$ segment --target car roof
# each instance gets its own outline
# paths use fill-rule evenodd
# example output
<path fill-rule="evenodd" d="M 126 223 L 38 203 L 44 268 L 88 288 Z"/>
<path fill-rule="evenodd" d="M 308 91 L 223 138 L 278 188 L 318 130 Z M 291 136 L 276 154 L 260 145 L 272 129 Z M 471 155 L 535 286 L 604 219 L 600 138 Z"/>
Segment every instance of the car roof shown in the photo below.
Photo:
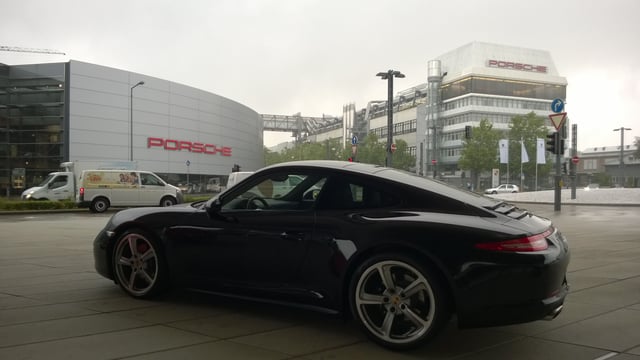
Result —
<path fill-rule="evenodd" d="M 267 167 L 257 171 L 257 173 L 274 170 L 281 168 L 302 168 L 324 170 L 332 170 L 375 177 L 379 180 L 386 181 L 390 181 L 439 194 L 477 207 L 485 207 L 494 205 L 500 201 L 493 199 L 478 194 L 452 187 L 452 186 L 432 179 L 419 176 L 415 174 L 383 166 L 363 163 L 331 160 L 307 160 L 303 161 L 295 161 L 276 164 Z"/>

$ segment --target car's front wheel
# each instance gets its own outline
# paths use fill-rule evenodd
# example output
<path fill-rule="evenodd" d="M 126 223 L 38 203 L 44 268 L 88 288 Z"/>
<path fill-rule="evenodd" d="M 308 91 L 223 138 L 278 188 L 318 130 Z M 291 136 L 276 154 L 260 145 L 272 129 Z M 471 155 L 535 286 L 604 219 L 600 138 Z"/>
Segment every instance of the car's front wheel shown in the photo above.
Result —
<path fill-rule="evenodd" d="M 446 295 L 436 277 L 426 268 L 410 257 L 402 254 L 378 255 L 362 263 L 355 272 L 350 288 L 350 304 L 353 315 L 359 322 L 364 331 L 371 339 L 385 347 L 397 350 L 404 350 L 421 345 L 437 334 L 449 319 L 449 313 Z"/>
<path fill-rule="evenodd" d="M 168 196 L 166 196 L 162 198 L 160 204 L 161 207 L 166 207 L 176 205 L 177 202 L 175 198 Z"/>
<path fill-rule="evenodd" d="M 168 280 L 168 270 L 160 247 L 153 237 L 146 232 L 139 229 L 133 229 L 127 231 L 119 237 L 115 245 L 113 253 L 113 266 L 115 279 L 122 289 L 131 296 L 138 298 L 146 298 L 157 294 L 166 288 L 166 284 Z"/>

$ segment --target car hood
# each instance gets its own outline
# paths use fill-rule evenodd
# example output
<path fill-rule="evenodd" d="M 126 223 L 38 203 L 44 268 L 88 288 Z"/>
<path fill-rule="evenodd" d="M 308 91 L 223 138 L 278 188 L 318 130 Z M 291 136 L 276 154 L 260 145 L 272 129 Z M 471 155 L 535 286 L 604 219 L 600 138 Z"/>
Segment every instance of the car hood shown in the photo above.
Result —
<path fill-rule="evenodd" d="M 119 211 L 112 216 L 109 222 L 111 227 L 117 227 L 122 224 L 130 222 L 144 222 L 148 224 L 167 225 L 182 221 L 183 217 L 202 210 L 192 206 L 190 203 L 166 207 L 150 207 L 130 208 Z"/>
<path fill-rule="evenodd" d="M 27 189 L 22 192 L 22 196 L 24 196 L 28 194 L 33 193 L 42 189 L 44 187 L 37 186 L 36 187 L 32 187 Z"/>

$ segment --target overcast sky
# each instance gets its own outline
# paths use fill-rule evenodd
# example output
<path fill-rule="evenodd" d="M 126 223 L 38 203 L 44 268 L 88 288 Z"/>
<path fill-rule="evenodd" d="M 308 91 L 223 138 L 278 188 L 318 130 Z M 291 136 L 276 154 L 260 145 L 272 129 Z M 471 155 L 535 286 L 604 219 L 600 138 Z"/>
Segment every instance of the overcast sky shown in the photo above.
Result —
<path fill-rule="evenodd" d="M 623 126 L 634 130 L 625 132 L 625 144 L 630 144 L 640 133 L 640 0 L 548 0 L 526 1 L 500 0 L 242 0 L 113 0 L 109 1 L 65 0 L 2 1 L 2 20 L 0 24 L 0 45 L 65 51 L 65 56 L 0 52 L 0 63 L 13 64 L 78 60 L 140 73 L 203 89 L 242 103 L 262 114 L 290 115 L 299 112 L 304 116 L 341 115 L 343 104 L 353 102 L 362 109 L 368 101 L 386 98 L 386 85 L 374 74 L 391 69 L 403 71 L 407 78 L 395 80 L 395 90 L 399 91 L 426 82 L 426 64 L 430 60 L 473 41 L 487 42 L 549 51 L 559 72 L 568 82 L 566 111 L 579 128 L 578 149 L 620 144 L 620 133 L 612 130 Z M 265 136 L 265 145 L 270 146 L 289 136 Z"/>

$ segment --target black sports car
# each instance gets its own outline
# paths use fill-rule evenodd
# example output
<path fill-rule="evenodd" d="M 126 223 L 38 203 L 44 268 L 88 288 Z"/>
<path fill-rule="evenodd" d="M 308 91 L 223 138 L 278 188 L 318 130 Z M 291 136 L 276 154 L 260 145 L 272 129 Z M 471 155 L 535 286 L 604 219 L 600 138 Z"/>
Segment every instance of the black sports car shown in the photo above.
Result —
<path fill-rule="evenodd" d="M 146 299 L 172 286 L 305 307 L 354 316 L 367 335 L 381 345 L 395 349 L 414 347 L 432 338 L 455 313 L 460 327 L 501 325 L 553 318 L 561 311 L 568 288 L 565 275 L 569 261 L 567 239 L 547 220 L 503 202 L 450 187 L 441 183 L 388 168 L 358 163 L 329 161 L 303 161 L 266 167 L 209 201 L 165 208 L 132 208 L 115 213 L 94 241 L 95 266 L 98 272 L 117 283 L 131 296 Z"/>

